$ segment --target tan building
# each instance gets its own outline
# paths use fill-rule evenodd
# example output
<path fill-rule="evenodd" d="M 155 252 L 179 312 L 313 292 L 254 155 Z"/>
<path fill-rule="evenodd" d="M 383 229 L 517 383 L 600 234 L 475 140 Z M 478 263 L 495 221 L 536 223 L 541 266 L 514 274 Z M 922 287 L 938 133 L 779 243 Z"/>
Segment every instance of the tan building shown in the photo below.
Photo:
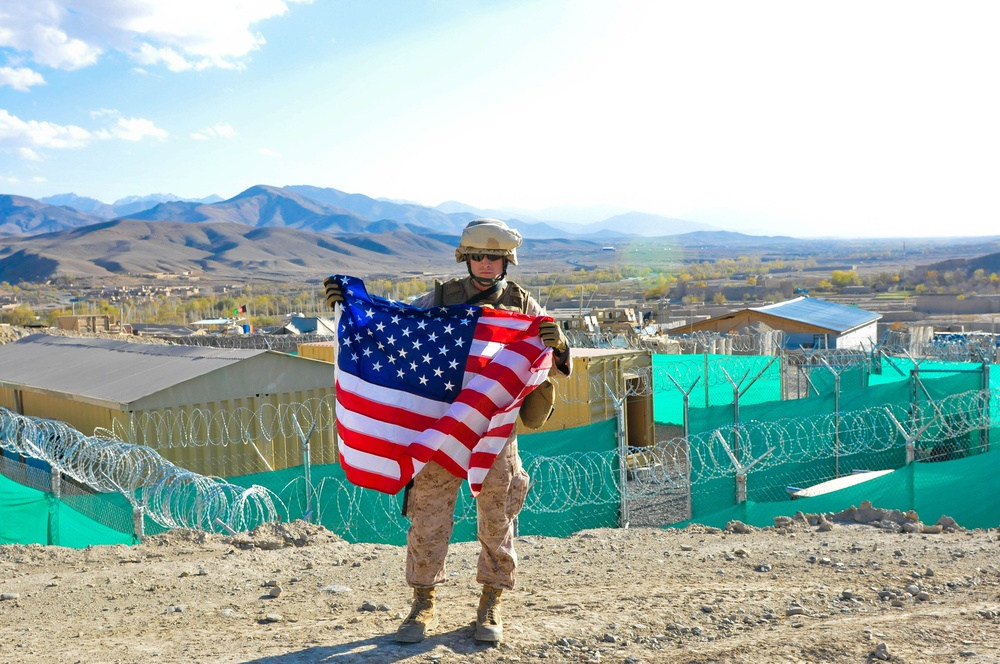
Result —
<path fill-rule="evenodd" d="M 294 423 L 278 421 L 284 407 L 304 403 L 319 404 L 334 393 L 334 373 L 327 363 L 273 351 L 148 344 L 110 339 L 82 338 L 37 334 L 0 346 L 0 406 L 25 415 L 62 421 L 91 436 L 98 428 L 120 433 L 119 439 L 138 444 L 146 444 L 177 465 L 203 475 L 229 477 L 303 465 L 303 446 Z M 329 412 L 318 413 L 328 422 L 309 437 L 312 464 L 332 463 L 337 460 L 335 435 Z M 272 422 L 256 421 L 252 413 L 271 413 Z"/>

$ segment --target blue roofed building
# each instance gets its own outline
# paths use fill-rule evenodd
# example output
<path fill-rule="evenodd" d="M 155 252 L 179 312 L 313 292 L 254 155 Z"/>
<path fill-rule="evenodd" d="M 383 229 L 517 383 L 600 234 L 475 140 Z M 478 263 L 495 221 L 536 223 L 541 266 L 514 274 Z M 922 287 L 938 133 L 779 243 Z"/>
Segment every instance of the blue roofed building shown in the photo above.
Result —
<path fill-rule="evenodd" d="M 726 334 L 757 328 L 762 324 L 768 328 L 784 332 L 785 348 L 832 348 L 845 349 L 870 347 L 877 342 L 877 322 L 882 318 L 881 314 L 850 306 L 809 297 L 798 297 L 787 301 L 735 311 L 672 330 L 673 333 L 688 333 L 702 331 L 710 331 Z"/>

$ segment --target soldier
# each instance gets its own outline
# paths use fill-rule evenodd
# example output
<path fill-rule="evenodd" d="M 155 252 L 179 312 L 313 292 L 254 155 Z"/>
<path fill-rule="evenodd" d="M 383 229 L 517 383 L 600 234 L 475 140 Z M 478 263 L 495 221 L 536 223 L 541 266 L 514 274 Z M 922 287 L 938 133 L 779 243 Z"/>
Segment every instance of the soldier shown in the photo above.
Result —
<path fill-rule="evenodd" d="M 406 514 L 412 521 L 407 536 L 406 580 L 414 593 L 411 611 L 395 633 L 396 641 L 409 643 L 421 641 L 437 624 L 434 589 L 446 579 L 445 561 L 454 526 L 454 514 L 458 491 L 463 481 L 435 462 L 429 462 L 414 478 L 404 502 Z M 514 548 L 515 520 L 526 498 L 529 480 L 518 455 L 516 437 L 514 431 L 486 475 L 476 501 L 478 517 L 478 539 L 481 544 L 477 580 L 483 587 L 476 618 L 475 639 L 496 643 L 502 639 L 501 593 L 514 587 L 517 558 Z M 455 253 L 456 262 L 467 264 L 468 276 L 436 284 L 434 289 L 412 303 L 419 308 L 466 303 L 517 311 L 534 316 L 545 315 L 544 310 L 529 293 L 506 277 L 508 265 L 517 265 L 516 249 L 521 245 L 521 235 L 499 219 L 477 219 L 466 225 Z M 552 414 L 553 386 L 550 380 L 536 388 L 525 401 L 520 412 L 521 423 L 536 429 Z M 569 346 L 559 324 L 545 321 L 539 330 L 543 342 L 554 349 L 554 365 L 562 374 L 569 375 L 571 367 Z M 328 279 L 324 283 L 329 307 L 344 300 L 339 286 Z"/>

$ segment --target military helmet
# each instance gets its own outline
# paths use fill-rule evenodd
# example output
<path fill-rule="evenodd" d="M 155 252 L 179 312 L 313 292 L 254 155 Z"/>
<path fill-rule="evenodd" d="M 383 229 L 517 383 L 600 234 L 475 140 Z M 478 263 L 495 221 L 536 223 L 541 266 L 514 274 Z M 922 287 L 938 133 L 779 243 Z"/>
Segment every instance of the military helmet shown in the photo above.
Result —
<path fill-rule="evenodd" d="M 456 262 L 464 262 L 468 254 L 483 253 L 505 257 L 510 264 L 517 265 L 516 248 L 521 245 L 522 239 L 518 231 L 509 227 L 501 220 L 486 218 L 470 221 L 463 230 L 459 245 L 455 252 Z"/>

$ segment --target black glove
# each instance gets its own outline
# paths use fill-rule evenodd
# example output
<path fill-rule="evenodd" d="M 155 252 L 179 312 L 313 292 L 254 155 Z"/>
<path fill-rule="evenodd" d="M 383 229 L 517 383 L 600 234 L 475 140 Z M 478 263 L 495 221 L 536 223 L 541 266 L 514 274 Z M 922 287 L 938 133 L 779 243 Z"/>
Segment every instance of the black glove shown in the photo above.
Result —
<path fill-rule="evenodd" d="M 341 287 L 334 277 L 330 276 L 325 279 L 323 283 L 325 288 L 325 296 L 327 304 L 332 310 L 336 303 L 344 303 L 344 298 L 343 291 Z"/>
<path fill-rule="evenodd" d="M 545 345 L 552 348 L 561 353 L 566 351 L 568 347 L 568 343 L 567 339 L 558 323 L 551 321 L 544 321 L 539 324 L 539 334 L 542 340 Z"/>

